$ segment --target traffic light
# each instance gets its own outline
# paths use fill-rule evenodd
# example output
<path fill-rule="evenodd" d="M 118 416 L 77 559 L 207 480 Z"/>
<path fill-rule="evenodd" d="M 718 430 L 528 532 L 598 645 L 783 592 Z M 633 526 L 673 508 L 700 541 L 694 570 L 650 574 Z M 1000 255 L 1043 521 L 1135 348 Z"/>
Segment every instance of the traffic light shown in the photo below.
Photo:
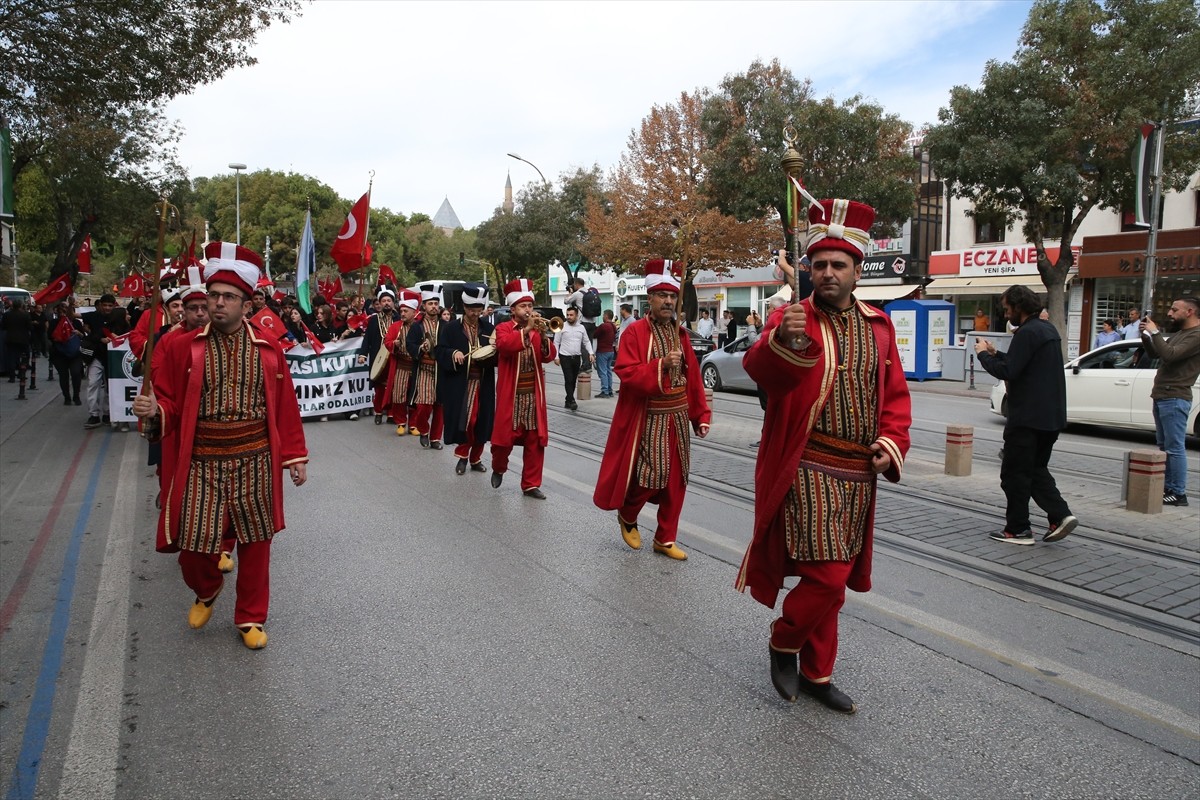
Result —
<path fill-rule="evenodd" d="M 465 252 L 461 251 L 459 253 L 459 266 L 465 266 Z"/>

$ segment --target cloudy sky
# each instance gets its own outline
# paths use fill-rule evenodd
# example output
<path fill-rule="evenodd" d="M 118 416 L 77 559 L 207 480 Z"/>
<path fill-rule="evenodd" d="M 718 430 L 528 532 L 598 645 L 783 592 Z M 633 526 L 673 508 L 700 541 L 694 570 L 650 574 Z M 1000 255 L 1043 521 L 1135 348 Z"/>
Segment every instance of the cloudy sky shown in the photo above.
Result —
<path fill-rule="evenodd" d="M 501 201 L 507 173 L 517 189 L 538 178 L 532 167 L 505 156 L 512 151 L 534 163 L 552 182 L 562 173 L 597 164 L 606 172 L 618 162 L 629 136 L 654 105 L 674 102 L 683 91 L 717 87 L 725 75 L 745 71 L 753 60 L 777 58 L 799 78 L 811 78 L 817 94 L 842 100 L 858 92 L 918 126 L 933 121 L 953 85 L 977 85 L 986 61 L 1012 57 L 1030 2 L 996 0 L 723 2 L 400 2 L 396 0 L 316 0 L 292 23 L 271 28 L 254 47 L 259 64 L 233 72 L 168 105 L 168 113 L 182 123 L 181 159 L 193 177 L 229 173 L 228 163 L 314 176 L 350 199 L 362 194 L 374 169 L 373 207 L 433 215 L 447 196 L 468 229 L 489 218 Z"/>

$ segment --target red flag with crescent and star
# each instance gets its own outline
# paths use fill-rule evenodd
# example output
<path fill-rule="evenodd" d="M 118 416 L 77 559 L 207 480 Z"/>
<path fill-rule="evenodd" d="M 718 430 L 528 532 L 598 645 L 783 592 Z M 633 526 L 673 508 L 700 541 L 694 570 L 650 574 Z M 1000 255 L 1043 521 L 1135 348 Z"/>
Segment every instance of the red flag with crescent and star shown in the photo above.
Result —
<path fill-rule="evenodd" d="M 386 284 L 397 285 L 396 275 L 389 265 L 383 264 L 380 268 L 377 282 L 377 286 L 382 286 Z"/>
<path fill-rule="evenodd" d="M 149 288 L 143 276 L 140 273 L 134 272 L 123 280 L 119 295 L 122 297 L 140 297 L 147 296 Z"/>
<path fill-rule="evenodd" d="M 92 243 L 90 234 L 85 237 L 77 256 L 78 273 L 83 274 L 91 274 L 92 270 L 91 260 L 92 250 Z"/>
<path fill-rule="evenodd" d="M 369 223 L 369 212 L 370 190 L 353 205 L 331 249 L 331 256 L 338 265 L 340 273 L 352 272 L 362 268 L 369 260 L 366 254 L 368 246 L 366 240 Z"/>
<path fill-rule="evenodd" d="M 351 330 L 365 330 L 369 316 L 363 313 L 349 315 L 347 319 L 347 327 Z"/>
<path fill-rule="evenodd" d="M 264 307 L 263 309 L 252 316 L 251 321 L 255 323 L 258 328 L 273 335 L 278 339 L 283 337 L 288 333 L 287 329 L 281 318 L 277 315 L 269 308 Z"/>
<path fill-rule="evenodd" d="M 33 296 L 33 302 L 43 306 L 51 304 L 70 296 L 73 289 L 73 282 L 69 273 L 64 273 L 55 279 L 47 286 Z"/>

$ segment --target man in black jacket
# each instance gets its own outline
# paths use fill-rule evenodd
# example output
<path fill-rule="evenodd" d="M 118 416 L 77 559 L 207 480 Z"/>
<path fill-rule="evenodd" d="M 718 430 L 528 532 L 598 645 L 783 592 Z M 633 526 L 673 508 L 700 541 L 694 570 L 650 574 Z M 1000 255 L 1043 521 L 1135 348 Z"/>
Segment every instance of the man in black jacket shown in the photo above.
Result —
<path fill-rule="evenodd" d="M 1060 336 L 1051 323 L 1038 317 L 1043 304 L 1030 288 L 1014 284 L 1001 295 L 1001 303 L 1008 320 L 1017 327 L 1006 354 L 998 352 L 990 341 L 980 338 L 975 343 L 981 366 L 996 378 L 1007 381 L 1008 411 L 1004 433 L 1004 448 L 1001 469 L 1001 486 L 1007 498 L 1006 523 L 1003 531 L 989 535 L 991 539 L 1022 545 L 1032 545 L 1034 541 L 1029 516 L 1030 497 L 1047 513 L 1049 527 L 1042 540 L 1048 542 L 1061 540 L 1073 531 L 1078 522 L 1059 492 L 1048 465 L 1058 434 L 1066 425 L 1066 388 Z"/>

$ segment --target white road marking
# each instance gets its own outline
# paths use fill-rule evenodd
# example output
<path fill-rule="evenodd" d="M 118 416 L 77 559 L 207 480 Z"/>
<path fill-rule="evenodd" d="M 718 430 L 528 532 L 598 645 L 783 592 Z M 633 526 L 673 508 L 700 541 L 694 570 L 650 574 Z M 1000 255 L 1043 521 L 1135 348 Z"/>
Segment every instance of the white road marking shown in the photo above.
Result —
<path fill-rule="evenodd" d="M 129 607 L 130 580 L 134 534 L 138 521 L 136 512 L 139 463 L 146 453 L 141 437 L 125 436 L 125 445 L 113 502 L 113 510 L 87 645 L 78 696 L 59 787 L 59 797 L 100 800 L 116 797 L 119 745 Z"/>

